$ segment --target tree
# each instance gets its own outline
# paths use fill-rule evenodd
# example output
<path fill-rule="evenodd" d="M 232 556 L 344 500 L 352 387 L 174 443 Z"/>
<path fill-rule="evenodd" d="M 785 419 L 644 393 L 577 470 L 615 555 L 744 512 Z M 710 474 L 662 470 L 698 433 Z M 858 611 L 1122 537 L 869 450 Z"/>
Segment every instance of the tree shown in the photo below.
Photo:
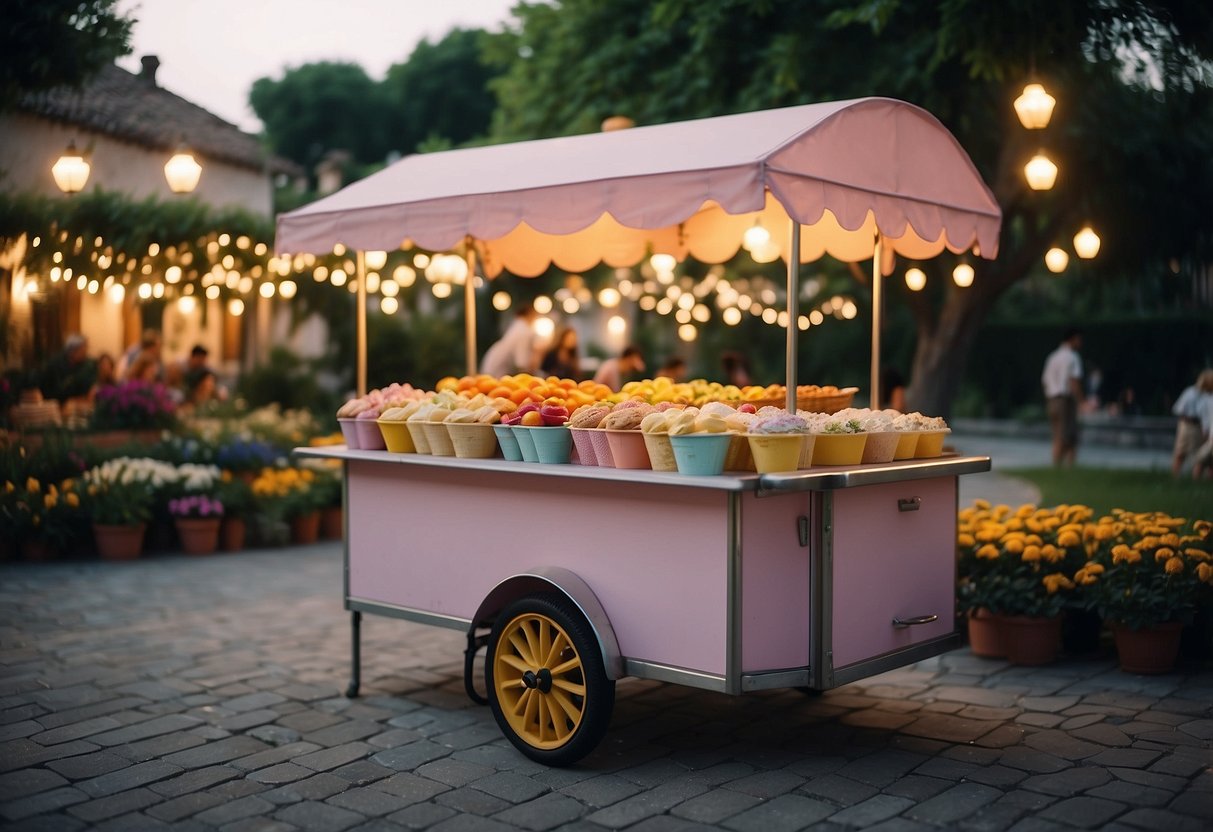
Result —
<path fill-rule="evenodd" d="M 250 104 L 258 118 L 263 122 L 268 143 L 273 151 L 302 165 L 311 171 L 329 150 L 344 150 L 351 154 L 355 162 L 365 164 L 382 161 L 388 148 L 385 138 L 385 118 L 386 104 L 381 86 L 370 78 L 362 67 L 351 63 L 318 62 L 287 69 L 280 79 L 261 78 L 254 82 L 249 95 Z"/>
<path fill-rule="evenodd" d="M 425 142 L 444 142 L 449 146 L 457 146 L 487 134 L 497 101 L 487 85 L 501 71 L 487 64 L 480 56 L 484 43 L 495 36 L 481 30 L 467 30 L 455 28 L 435 44 L 423 39 L 404 62 L 390 66 L 383 84 L 389 114 L 389 142 L 393 149 L 405 154 L 415 152 Z"/>
<path fill-rule="evenodd" d="M 892 287 L 913 310 L 917 329 L 909 402 L 914 408 L 946 414 L 959 384 L 967 352 L 982 322 L 1009 288 L 1040 269 L 1043 252 L 1091 220 L 1105 239 L 1100 259 L 1086 270 L 1103 278 L 1164 268 L 1169 260 L 1208 262 L 1213 255 L 1213 155 L 1209 137 L 1213 135 L 1213 6 L 1196 0 L 1095 0 L 1074 2 L 947 0 L 932 4 L 902 0 L 820 0 L 794 3 L 742 0 L 622 0 L 608 5 L 589 0 L 564 0 L 558 5 L 519 5 L 516 27 L 492 47 L 491 57 L 506 69 L 493 85 L 500 102 L 493 133 L 500 138 L 518 139 L 592 131 L 607 115 L 626 114 L 643 124 L 868 95 L 887 95 L 920 104 L 940 118 L 966 148 L 1005 212 L 999 259 L 976 263 L 977 281 L 963 291 L 951 285 L 950 273 L 957 260 L 946 255 L 923 265 L 933 290 L 916 294 Z M 1060 99 L 1053 124 L 1039 136 L 1020 127 L 1009 104 L 1031 77 L 1040 76 Z M 1028 191 L 1021 167 L 1042 143 L 1062 169 L 1057 189 L 1046 194 Z"/>
<path fill-rule="evenodd" d="M 9 5 L 4 14 L 4 25 L 0 27 L 0 110 L 10 106 L 22 95 L 64 85 L 79 87 L 100 69 L 130 52 L 129 41 L 134 19 L 117 12 L 117 0 L 38 0 Z"/>

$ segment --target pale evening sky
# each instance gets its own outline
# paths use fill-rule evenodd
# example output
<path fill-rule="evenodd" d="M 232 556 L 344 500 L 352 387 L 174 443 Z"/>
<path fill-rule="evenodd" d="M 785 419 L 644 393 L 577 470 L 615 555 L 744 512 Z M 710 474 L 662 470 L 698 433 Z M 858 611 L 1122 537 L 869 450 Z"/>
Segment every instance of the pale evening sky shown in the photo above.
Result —
<path fill-rule="evenodd" d="M 247 102 L 248 90 L 259 76 L 280 77 L 285 68 L 321 60 L 357 62 L 375 79 L 380 79 L 391 64 L 403 61 L 423 37 L 435 42 L 453 27 L 500 29 L 516 0 L 120 0 L 119 9 L 137 19 L 132 36 L 132 54 L 117 62 L 126 69 L 138 72 L 142 54 L 156 54 L 161 62 L 157 75 L 158 84 L 253 133 L 261 127 Z"/>

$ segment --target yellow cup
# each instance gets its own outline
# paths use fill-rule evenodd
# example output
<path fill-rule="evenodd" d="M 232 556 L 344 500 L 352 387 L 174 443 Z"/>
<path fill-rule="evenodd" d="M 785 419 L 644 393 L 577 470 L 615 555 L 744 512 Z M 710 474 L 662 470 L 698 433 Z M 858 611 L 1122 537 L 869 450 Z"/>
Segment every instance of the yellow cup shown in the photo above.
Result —
<path fill-rule="evenodd" d="M 893 459 L 898 460 L 910 459 L 914 457 L 916 448 L 918 443 L 919 433 L 916 431 L 903 431 L 899 433 L 899 437 Z"/>
<path fill-rule="evenodd" d="M 407 422 L 391 420 L 387 421 L 380 419 L 377 423 L 384 439 L 388 451 L 396 453 L 416 453 L 417 450 L 407 426 Z"/>
<path fill-rule="evenodd" d="M 844 434 L 824 434 L 816 434 L 813 455 L 813 465 L 837 466 L 842 465 L 857 465 L 861 463 L 867 437 L 866 433 Z"/>
<path fill-rule="evenodd" d="M 792 433 L 794 434 L 749 434 L 748 440 L 757 472 L 761 474 L 796 471 L 799 466 L 804 439 L 804 434 Z"/>

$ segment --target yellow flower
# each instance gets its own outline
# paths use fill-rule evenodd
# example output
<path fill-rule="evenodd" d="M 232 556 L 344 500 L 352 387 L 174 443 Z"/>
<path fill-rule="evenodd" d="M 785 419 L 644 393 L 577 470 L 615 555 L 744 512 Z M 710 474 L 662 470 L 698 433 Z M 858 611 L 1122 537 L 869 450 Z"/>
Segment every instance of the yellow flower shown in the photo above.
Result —
<path fill-rule="evenodd" d="M 1163 545 L 1171 547 L 1178 547 L 1180 544 L 1180 540 L 1178 535 L 1173 533 L 1169 533 L 1161 536 L 1160 543 Z"/>
<path fill-rule="evenodd" d="M 1004 550 L 1009 554 L 1019 554 L 1023 552 L 1025 548 L 1023 540 L 1020 538 L 1009 538 L 1004 539 L 1003 546 Z"/>
<path fill-rule="evenodd" d="M 80 502 L 78 495 L 74 492 L 68 492 L 65 496 L 65 501 L 70 507 L 75 508 L 79 506 Z"/>
<path fill-rule="evenodd" d="M 1046 588 L 1047 594 L 1053 595 L 1060 589 L 1074 589 L 1074 584 L 1064 574 L 1058 573 L 1053 573 L 1043 577 L 1042 582 Z"/>
<path fill-rule="evenodd" d="M 32 476 L 27 479 L 26 490 L 30 492 L 39 492 L 41 487 L 39 481 Z"/>
<path fill-rule="evenodd" d="M 1006 520 L 1006 527 L 1010 530 L 1021 530 L 1024 526 L 1023 521 L 1017 517 L 1012 517 Z"/>
<path fill-rule="evenodd" d="M 994 545 L 987 543 L 979 548 L 976 553 L 976 556 L 980 558 L 997 559 L 1000 554 L 999 549 Z"/>
<path fill-rule="evenodd" d="M 1025 522 L 1026 527 L 1031 531 L 1037 533 L 1044 531 L 1045 527 L 1040 521 L 1033 518 L 1028 518 Z"/>
<path fill-rule="evenodd" d="M 1056 562 L 1064 558 L 1066 552 L 1051 544 L 1047 544 L 1042 547 L 1042 556 L 1051 563 Z"/>
<path fill-rule="evenodd" d="M 990 509 L 991 505 L 987 500 L 981 499 L 977 499 L 973 502 L 975 507 L 980 510 L 986 510 Z"/>
<path fill-rule="evenodd" d="M 1097 575 L 1085 566 L 1076 572 L 1074 577 L 1074 581 L 1077 585 L 1086 586 L 1093 584 L 1097 582 Z"/>
<path fill-rule="evenodd" d="M 58 498 L 56 494 L 48 493 L 43 496 L 44 507 L 48 509 L 54 508 L 58 501 Z"/>
<path fill-rule="evenodd" d="M 1183 553 L 1189 557 L 1198 560 L 1204 561 L 1213 559 L 1213 556 L 1203 550 L 1195 548 L 1186 548 Z"/>
<path fill-rule="evenodd" d="M 1196 572 L 1199 580 L 1208 583 L 1213 583 L 1213 565 L 1206 563 L 1199 563 Z"/>
<path fill-rule="evenodd" d="M 1024 539 L 1025 543 L 1031 545 L 1042 545 L 1043 541 L 1039 535 L 1035 534 L 1029 534 Z"/>
<path fill-rule="evenodd" d="M 1067 548 L 1080 545 L 1081 539 L 1076 531 L 1069 530 L 1065 530 L 1058 533 L 1057 542 L 1059 546 Z"/>
<path fill-rule="evenodd" d="M 1177 574 L 1183 571 L 1184 567 L 1184 563 L 1182 559 L 1178 557 L 1171 557 L 1166 563 L 1164 568 L 1167 575 Z"/>
<path fill-rule="evenodd" d="M 1156 562 L 1164 561 L 1174 556 L 1174 550 L 1164 547 L 1158 549 L 1155 553 L 1155 558 Z"/>
<path fill-rule="evenodd" d="M 1210 531 L 1213 530 L 1213 523 L 1206 520 L 1197 520 L 1193 526 L 1194 530 L 1203 537 L 1207 537 Z"/>
<path fill-rule="evenodd" d="M 1022 559 L 1025 562 L 1036 562 L 1040 560 L 1041 556 L 1041 550 L 1039 546 L 1033 545 L 1029 545 L 1023 548 Z"/>
<path fill-rule="evenodd" d="M 965 533 L 958 534 L 958 545 L 967 548 L 975 545 L 975 539 L 971 534 Z"/>
<path fill-rule="evenodd" d="M 15 489 L 15 484 L 11 481 L 6 481 L 4 488 L 5 493 L 12 493 Z"/>

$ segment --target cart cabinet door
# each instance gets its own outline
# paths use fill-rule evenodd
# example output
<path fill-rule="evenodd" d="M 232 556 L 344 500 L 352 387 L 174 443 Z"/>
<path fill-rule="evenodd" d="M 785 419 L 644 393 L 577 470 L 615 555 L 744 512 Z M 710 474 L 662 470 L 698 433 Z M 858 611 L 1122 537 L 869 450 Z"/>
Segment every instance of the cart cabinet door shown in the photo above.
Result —
<path fill-rule="evenodd" d="M 829 615 L 833 666 L 835 670 L 953 633 L 957 510 L 957 482 L 955 476 L 838 490 L 832 493 L 832 517 L 825 517 L 829 564 L 832 568 L 832 609 Z M 938 618 L 928 623 L 906 623 L 923 621 L 933 615 Z"/>

